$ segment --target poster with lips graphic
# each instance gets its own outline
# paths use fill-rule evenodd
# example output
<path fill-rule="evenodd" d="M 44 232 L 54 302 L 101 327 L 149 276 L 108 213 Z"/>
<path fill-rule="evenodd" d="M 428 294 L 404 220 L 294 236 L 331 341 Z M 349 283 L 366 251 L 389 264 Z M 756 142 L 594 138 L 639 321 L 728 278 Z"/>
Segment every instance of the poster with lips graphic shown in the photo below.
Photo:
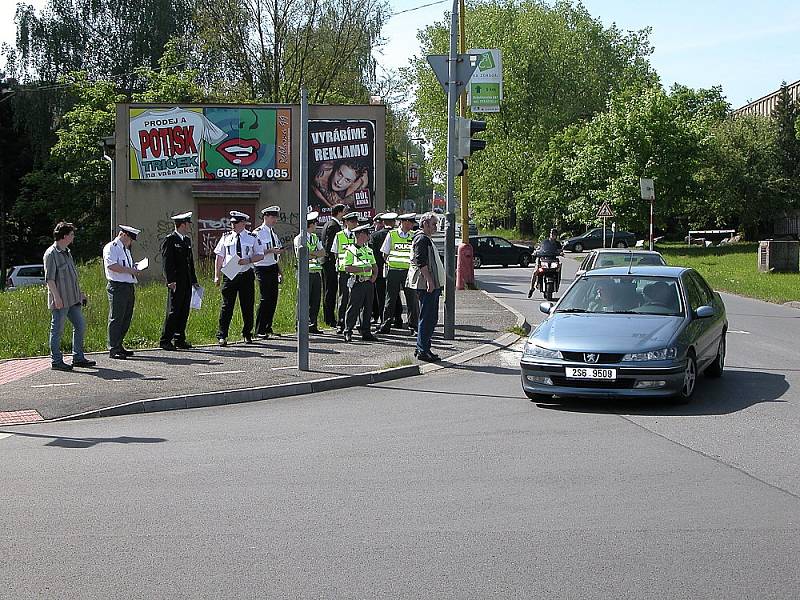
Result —
<path fill-rule="evenodd" d="M 224 107 L 176 108 L 130 108 L 130 179 L 192 179 L 225 180 L 291 181 L 291 108 Z"/>

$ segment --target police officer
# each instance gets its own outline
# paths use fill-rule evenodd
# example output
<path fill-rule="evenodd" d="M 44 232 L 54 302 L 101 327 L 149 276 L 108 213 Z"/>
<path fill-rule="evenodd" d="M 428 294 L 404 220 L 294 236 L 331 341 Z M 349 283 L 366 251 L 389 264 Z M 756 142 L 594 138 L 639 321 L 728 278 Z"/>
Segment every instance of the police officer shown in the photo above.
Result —
<path fill-rule="evenodd" d="M 416 331 L 418 319 L 418 309 L 414 291 L 405 286 L 411 258 L 411 248 L 414 236 L 413 229 L 416 223 L 416 213 L 407 213 L 399 216 L 400 224 L 398 228 L 390 230 L 385 239 L 381 249 L 386 259 L 388 267 L 386 287 L 386 298 L 382 323 L 378 331 L 382 333 L 388 333 L 391 329 L 393 319 L 395 315 L 395 307 L 402 289 L 406 300 L 407 310 L 407 325 L 409 330 Z"/>
<path fill-rule="evenodd" d="M 132 243 L 141 231 L 133 227 L 120 224 L 118 236 L 104 247 L 103 256 L 109 302 L 108 331 L 108 341 L 109 357 L 116 359 L 126 359 L 135 353 L 124 348 L 123 343 L 124 338 L 128 331 L 131 323 L 135 300 L 134 284 L 138 282 L 137 276 L 140 272 L 133 260 L 130 248 Z"/>
<path fill-rule="evenodd" d="M 343 229 L 341 217 L 346 208 L 344 204 L 335 204 L 331 210 L 331 218 L 325 223 L 322 233 L 322 241 L 326 254 L 323 269 L 324 296 L 323 309 L 325 323 L 334 328 L 337 324 L 335 311 L 338 288 L 338 275 L 336 261 L 336 254 L 331 251 L 337 233 Z"/>
<path fill-rule="evenodd" d="M 214 251 L 216 255 L 214 283 L 221 286 L 222 304 L 220 311 L 217 338 L 220 346 L 226 346 L 229 327 L 238 294 L 243 320 L 242 335 L 247 343 L 252 343 L 252 333 L 254 314 L 254 274 L 252 266 L 264 257 L 264 251 L 260 240 L 245 229 L 246 222 L 251 218 L 247 214 L 234 210 L 229 213 L 233 231 L 222 236 Z M 228 273 L 223 272 L 223 267 Z"/>
<path fill-rule="evenodd" d="M 373 304 L 373 321 L 380 324 L 382 317 L 385 300 L 386 287 L 385 268 L 385 258 L 381 250 L 386 237 L 390 229 L 394 228 L 394 223 L 398 214 L 391 212 L 377 214 L 374 219 L 375 225 L 375 231 L 370 235 L 369 244 L 376 259 L 377 278 L 375 284 L 375 298 Z"/>
<path fill-rule="evenodd" d="M 348 286 L 351 290 L 345 318 L 344 338 L 346 342 L 352 341 L 352 333 L 360 314 L 361 324 L 360 330 L 362 341 L 378 341 L 370 329 L 370 317 L 374 293 L 374 283 L 376 279 L 375 257 L 372 250 L 368 245 L 370 224 L 364 224 L 353 229 L 354 243 L 348 246 L 344 258 L 344 268 L 348 276 Z"/>
<path fill-rule="evenodd" d="M 307 213 L 307 225 L 306 232 L 302 232 L 294 238 L 295 255 L 299 258 L 299 252 L 304 242 L 307 246 L 308 252 L 309 276 L 309 333 L 322 334 L 317 325 L 321 300 L 322 284 L 322 262 L 326 254 L 321 241 L 316 232 L 319 214 L 315 211 Z"/>
<path fill-rule="evenodd" d="M 337 333 L 343 333 L 345 326 L 345 318 L 350 292 L 348 285 L 349 274 L 345 270 L 344 266 L 345 253 L 348 247 L 354 243 L 354 236 L 353 231 L 358 225 L 358 213 L 351 212 L 343 217 L 343 222 L 344 228 L 336 234 L 331 249 L 332 253 L 336 256 L 338 279 L 339 300 L 337 329 Z"/>
<path fill-rule="evenodd" d="M 188 349 L 193 347 L 186 339 L 186 329 L 190 308 L 192 291 L 198 284 L 193 257 L 190 234 L 192 211 L 171 216 L 175 229 L 171 234 L 165 237 L 161 245 L 162 267 L 168 290 L 166 314 L 159 345 L 164 350 Z"/>
<path fill-rule="evenodd" d="M 282 244 L 279 238 L 274 231 L 274 227 L 278 219 L 280 212 L 280 206 L 270 206 L 261 211 L 263 222 L 260 226 L 254 229 L 252 233 L 260 239 L 264 249 L 264 258 L 255 265 L 255 275 L 259 285 L 260 297 L 255 326 L 257 336 L 266 339 L 273 333 L 272 325 L 278 301 L 281 272 L 278 260 L 283 251 Z"/>

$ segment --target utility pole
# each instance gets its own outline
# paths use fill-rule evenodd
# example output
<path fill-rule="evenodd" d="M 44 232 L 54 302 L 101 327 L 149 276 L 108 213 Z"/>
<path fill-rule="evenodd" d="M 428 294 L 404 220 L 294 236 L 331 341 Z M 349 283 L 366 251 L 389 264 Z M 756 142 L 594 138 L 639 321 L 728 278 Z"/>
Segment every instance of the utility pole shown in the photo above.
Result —
<path fill-rule="evenodd" d="M 466 171 L 462 174 L 460 183 L 461 189 L 461 244 L 469 244 L 469 216 L 468 193 L 469 189 L 468 182 L 468 175 Z M 466 53 L 465 17 L 465 0 L 460 0 L 459 24 L 460 26 L 460 53 Z M 460 116 L 466 119 L 467 107 L 467 92 L 465 87 L 460 96 Z M 473 278 L 467 283 L 474 283 L 474 271 Z"/>
<path fill-rule="evenodd" d="M 456 137 L 456 120 L 455 107 L 457 100 L 457 62 L 459 58 L 457 50 L 458 17 L 459 0 L 453 0 L 450 31 L 450 39 L 448 59 L 448 83 L 447 88 L 448 108 L 447 167 L 446 190 L 445 266 L 446 276 L 444 312 L 444 338 L 452 341 L 455 337 L 455 274 L 456 270 L 455 239 L 455 206 L 454 189 L 455 167 Z"/>
<path fill-rule="evenodd" d="M 308 186 L 308 94 L 306 89 L 302 87 L 301 93 L 300 122 L 301 120 L 300 150 L 299 219 L 301 242 L 298 254 L 297 281 L 297 298 L 298 302 L 297 311 L 298 335 L 298 370 L 303 371 L 309 371 L 309 275 L 308 246 L 305 239 L 307 232 Z"/>

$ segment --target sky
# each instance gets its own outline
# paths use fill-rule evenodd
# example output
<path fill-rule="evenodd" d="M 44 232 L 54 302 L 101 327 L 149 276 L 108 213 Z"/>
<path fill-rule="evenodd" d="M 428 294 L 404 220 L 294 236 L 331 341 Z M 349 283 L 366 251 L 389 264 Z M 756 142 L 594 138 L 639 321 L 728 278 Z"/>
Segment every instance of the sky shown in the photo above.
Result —
<path fill-rule="evenodd" d="M 654 47 L 651 62 L 666 88 L 677 82 L 696 88 L 706 88 L 719 84 L 734 109 L 777 89 L 784 80 L 790 83 L 800 79 L 800 2 L 793 0 L 725 0 L 583 0 L 587 10 L 607 26 L 615 23 L 621 30 L 636 30 L 652 26 L 651 42 Z M 442 20 L 451 3 L 445 3 L 393 16 L 382 32 L 387 44 L 375 55 L 383 69 L 394 69 L 406 65 L 411 57 L 420 52 L 415 31 L 429 24 Z M 0 0 L 0 42 L 13 43 L 15 34 L 14 15 L 16 3 L 12 0 Z M 391 0 L 392 10 L 400 11 L 426 4 L 434 0 Z M 38 9 L 46 5 L 46 0 L 27 0 Z"/>

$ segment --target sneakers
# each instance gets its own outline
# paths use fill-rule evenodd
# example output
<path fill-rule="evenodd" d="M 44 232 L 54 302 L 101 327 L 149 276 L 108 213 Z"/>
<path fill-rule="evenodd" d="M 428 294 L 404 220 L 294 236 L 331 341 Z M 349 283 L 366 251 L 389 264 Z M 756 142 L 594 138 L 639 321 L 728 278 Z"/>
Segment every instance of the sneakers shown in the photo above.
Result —
<path fill-rule="evenodd" d="M 51 369 L 59 371 L 72 371 L 73 366 L 63 362 L 55 362 L 51 364 Z"/>
<path fill-rule="evenodd" d="M 85 359 L 73 359 L 72 367 L 92 367 L 96 366 L 96 361 L 91 360 Z"/>
<path fill-rule="evenodd" d="M 218 344 L 220 347 L 224 347 L 227 346 L 227 339 L 223 337 L 219 337 L 221 338 L 218 338 Z"/>

